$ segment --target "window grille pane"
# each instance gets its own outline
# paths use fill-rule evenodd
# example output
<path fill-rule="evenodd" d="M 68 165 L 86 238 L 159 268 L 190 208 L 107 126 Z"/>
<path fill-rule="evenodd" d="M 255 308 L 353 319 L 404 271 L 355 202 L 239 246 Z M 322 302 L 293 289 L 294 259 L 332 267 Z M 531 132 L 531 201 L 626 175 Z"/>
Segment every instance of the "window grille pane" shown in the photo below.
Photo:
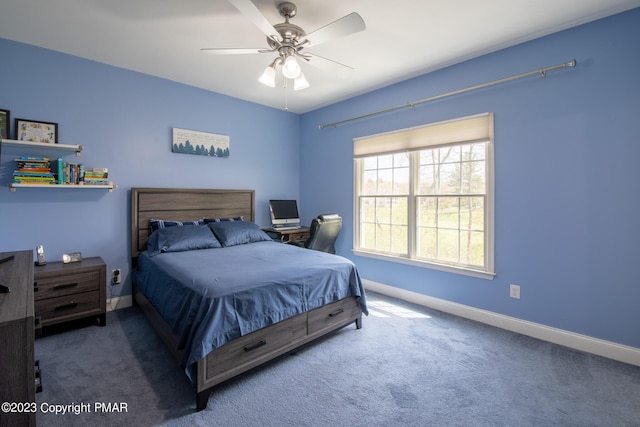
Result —
<path fill-rule="evenodd" d="M 363 159 L 363 169 L 366 170 L 377 169 L 377 165 L 378 161 L 377 160 L 377 156 L 375 157 L 368 157 Z"/>
<path fill-rule="evenodd" d="M 460 172 L 459 163 L 452 164 L 442 164 L 440 167 L 440 177 L 439 182 L 440 186 L 437 194 L 460 194 Z"/>
<path fill-rule="evenodd" d="M 391 228 L 389 224 L 384 224 L 378 223 L 376 228 L 375 245 L 375 249 L 381 251 L 390 251 L 391 245 L 391 241 L 390 236 Z"/>
<path fill-rule="evenodd" d="M 363 171 L 362 188 L 362 195 L 373 195 L 377 194 L 378 174 L 377 170 L 369 170 L 367 171 Z"/>
<path fill-rule="evenodd" d="M 391 197 L 376 197 L 376 209 L 375 222 L 378 223 L 390 224 L 391 220 L 391 207 L 390 209 L 391 201 Z"/>
<path fill-rule="evenodd" d="M 439 162 L 442 163 L 459 163 L 461 160 L 461 146 L 449 146 L 445 147 L 439 149 L 439 157 L 440 155 Z"/>
<path fill-rule="evenodd" d="M 391 223 L 395 225 L 408 225 L 408 197 L 394 197 L 391 201 L 391 211 L 392 213 L 391 218 L 392 218 Z"/>
<path fill-rule="evenodd" d="M 418 200 L 418 227 L 436 227 L 437 225 L 436 218 L 437 220 L 437 198 L 433 197 L 420 197 Z"/>
<path fill-rule="evenodd" d="M 434 228 L 420 228 L 418 235 L 417 256 L 423 258 L 435 260 L 437 259 L 437 230 Z"/>
<path fill-rule="evenodd" d="M 438 186 L 438 175 L 437 168 L 433 165 L 424 165 L 420 166 L 418 190 L 418 194 L 433 195 L 437 194 Z"/>
<path fill-rule="evenodd" d="M 410 176 L 410 171 L 408 167 L 401 168 L 397 168 L 393 170 L 393 195 L 405 195 L 409 194 Z"/>
<path fill-rule="evenodd" d="M 393 165 L 393 155 L 380 155 L 382 156 L 378 156 L 378 167 L 379 169 L 386 168 L 391 168 Z"/>
<path fill-rule="evenodd" d="M 460 229 L 480 231 L 484 231 L 484 197 L 465 197 L 460 199 Z"/>
<path fill-rule="evenodd" d="M 362 222 L 361 225 L 362 233 L 361 231 L 360 241 L 361 247 L 367 249 L 374 250 L 376 249 L 375 244 L 375 223 L 366 223 Z"/>
<path fill-rule="evenodd" d="M 408 228 L 406 225 L 402 226 L 396 225 L 391 226 L 391 252 L 398 254 L 407 254 L 408 244 Z"/>
<path fill-rule="evenodd" d="M 462 163 L 462 192 L 468 194 L 483 194 L 485 191 L 485 161 L 473 161 L 471 162 L 466 162 Z"/>
<path fill-rule="evenodd" d="M 460 258 L 459 262 L 465 264 L 477 266 L 484 266 L 484 233 L 480 232 L 466 231 L 461 231 L 460 236 Z"/>
<path fill-rule="evenodd" d="M 410 163 L 410 154 L 409 152 L 406 152 L 402 153 L 398 153 L 394 155 L 394 167 L 398 168 L 399 167 L 409 167 Z"/>
<path fill-rule="evenodd" d="M 460 223 L 459 198 L 455 197 L 441 197 L 437 199 L 438 203 L 437 218 L 437 226 L 440 228 L 458 229 Z"/>
<path fill-rule="evenodd" d="M 437 259 L 447 262 L 459 262 L 459 234 L 458 230 L 438 229 L 437 236 L 438 243 L 437 248 L 438 254 Z"/>
<path fill-rule="evenodd" d="M 393 194 L 393 169 L 382 169 L 378 171 L 378 189 L 376 194 L 387 195 Z"/>
<path fill-rule="evenodd" d="M 481 144 L 472 144 L 466 145 L 463 151 L 463 160 L 486 160 L 486 151 L 485 144 L 483 143 Z"/>
<path fill-rule="evenodd" d="M 438 155 L 439 151 L 435 149 L 426 149 L 420 151 L 420 164 L 423 165 L 427 165 L 439 163 L 439 157 Z"/>
<path fill-rule="evenodd" d="M 361 200 L 361 209 L 360 207 L 361 221 L 363 222 L 374 223 L 376 216 L 376 208 L 375 210 L 376 201 L 374 197 L 362 197 Z"/>

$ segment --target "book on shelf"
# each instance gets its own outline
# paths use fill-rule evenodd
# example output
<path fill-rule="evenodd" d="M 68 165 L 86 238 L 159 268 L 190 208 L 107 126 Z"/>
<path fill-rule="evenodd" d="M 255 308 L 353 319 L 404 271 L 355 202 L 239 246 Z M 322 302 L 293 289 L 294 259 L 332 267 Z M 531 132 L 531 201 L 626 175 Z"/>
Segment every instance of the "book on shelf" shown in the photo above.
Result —
<path fill-rule="evenodd" d="M 38 162 L 50 162 L 51 160 L 50 158 L 46 157 L 37 157 L 25 156 L 21 156 L 17 158 L 14 160 L 19 161 Z"/>
<path fill-rule="evenodd" d="M 84 180 L 85 165 L 78 163 L 73 163 L 65 162 L 61 157 L 52 162 L 52 167 L 51 165 L 52 172 L 56 177 L 57 184 L 82 184 Z"/>
<path fill-rule="evenodd" d="M 110 183 L 108 179 L 108 168 L 94 168 L 89 170 L 85 170 L 84 175 L 84 185 L 109 185 Z"/>
<path fill-rule="evenodd" d="M 52 159 L 44 157 L 20 157 L 15 159 L 16 165 L 13 174 L 13 183 L 22 184 L 55 184 L 78 185 L 110 185 L 107 168 L 97 168 L 87 169 L 84 164 L 78 163 L 65 162 L 62 158 Z"/>
<path fill-rule="evenodd" d="M 43 157 L 28 157 L 25 156 L 15 159 L 16 167 L 13 172 L 12 182 L 20 184 L 48 184 L 55 183 L 55 178 L 50 169 L 51 159 Z"/>

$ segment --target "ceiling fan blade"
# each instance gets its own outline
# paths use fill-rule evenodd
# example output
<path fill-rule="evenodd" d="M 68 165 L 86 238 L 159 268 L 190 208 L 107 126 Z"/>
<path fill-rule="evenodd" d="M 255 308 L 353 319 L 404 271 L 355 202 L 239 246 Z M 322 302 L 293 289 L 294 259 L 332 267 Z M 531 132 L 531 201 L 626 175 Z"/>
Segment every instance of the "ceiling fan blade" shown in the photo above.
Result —
<path fill-rule="evenodd" d="M 265 52 L 265 49 L 261 48 L 202 48 L 201 51 L 208 54 L 215 55 L 241 54 L 251 54 Z"/>
<path fill-rule="evenodd" d="M 242 13 L 260 29 L 266 36 L 280 40 L 279 34 L 259 10 L 252 1 L 248 0 L 227 0 Z"/>
<path fill-rule="evenodd" d="M 306 47 L 313 46 L 326 42 L 330 40 L 348 35 L 362 31 L 366 29 L 365 23 L 361 16 L 357 13 L 353 12 L 307 35 L 306 38 L 309 43 Z"/>
<path fill-rule="evenodd" d="M 344 78 L 350 75 L 354 70 L 354 68 L 336 61 L 308 52 L 305 52 L 303 57 L 308 61 L 308 63 L 318 68 L 328 72 L 333 75 L 337 75 Z"/>

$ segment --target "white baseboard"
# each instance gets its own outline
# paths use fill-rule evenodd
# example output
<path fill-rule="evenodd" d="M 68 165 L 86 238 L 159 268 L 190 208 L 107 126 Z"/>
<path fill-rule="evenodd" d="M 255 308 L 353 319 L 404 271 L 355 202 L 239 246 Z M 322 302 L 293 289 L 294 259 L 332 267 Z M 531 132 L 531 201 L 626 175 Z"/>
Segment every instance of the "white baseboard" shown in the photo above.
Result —
<path fill-rule="evenodd" d="M 507 330 L 550 342 L 633 365 L 640 366 L 640 349 L 567 331 L 472 307 L 387 285 L 369 280 L 362 279 L 365 289 L 376 292 L 430 308 Z"/>
<path fill-rule="evenodd" d="M 113 297 L 107 300 L 106 306 L 107 308 L 107 312 L 128 307 L 131 307 L 133 302 L 132 295 L 124 295 L 126 296 Z"/>

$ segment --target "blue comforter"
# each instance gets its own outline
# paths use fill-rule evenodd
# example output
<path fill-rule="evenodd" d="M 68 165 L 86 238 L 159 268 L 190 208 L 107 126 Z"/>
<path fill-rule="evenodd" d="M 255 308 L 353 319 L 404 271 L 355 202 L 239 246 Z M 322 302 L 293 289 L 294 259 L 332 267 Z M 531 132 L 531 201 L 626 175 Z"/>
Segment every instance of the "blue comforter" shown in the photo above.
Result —
<path fill-rule="evenodd" d="M 133 280 L 138 290 L 145 295 L 179 338 L 178 350 L 183 350 L 182 366 L 193 381 L 191 365 L 213 350 L 238 337 L 293 316 L 349 296 L 356 296 L 365 314 L 367 314 L 365 293 L 355 265 L 347 258 L 285 244 L 264 241 L 223 248 L 194 250 L 182 252 L 162 253 L 153 257 L 145 252 L 139 256 L 137 269 L 133 273 Z"/>

